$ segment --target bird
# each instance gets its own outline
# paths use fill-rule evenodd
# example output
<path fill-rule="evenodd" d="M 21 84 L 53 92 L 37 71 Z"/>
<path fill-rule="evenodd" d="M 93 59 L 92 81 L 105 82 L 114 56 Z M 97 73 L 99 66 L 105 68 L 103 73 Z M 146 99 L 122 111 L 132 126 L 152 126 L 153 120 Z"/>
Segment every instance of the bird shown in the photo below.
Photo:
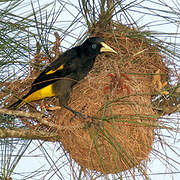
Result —
<path fill-rule="evenodd" d="M 59 98 L 59 106 L 65 108 L 69 110 L 73 113 L 77 114 L 77 112 L 68 107 L 67 104 L 70 97 L 70 94 L 73 87 L 76 84 L 81 80 L 85 78 L 88 73 L 93 67 L 96 57 L 100 54 L 107 52 L 118 53 L 105 43 L 103 38 L 99 37 L 90 37 L 85 40 L 81 45 L 74 47 L 68 50 L 63 53 L 55 60 L 42 71 L 32 84 L 30 91 L 16 102 L 9 106 L 10 109 L 18 109 L 27 103 L 38 100 L 46 98 L 55 96 Z"/>

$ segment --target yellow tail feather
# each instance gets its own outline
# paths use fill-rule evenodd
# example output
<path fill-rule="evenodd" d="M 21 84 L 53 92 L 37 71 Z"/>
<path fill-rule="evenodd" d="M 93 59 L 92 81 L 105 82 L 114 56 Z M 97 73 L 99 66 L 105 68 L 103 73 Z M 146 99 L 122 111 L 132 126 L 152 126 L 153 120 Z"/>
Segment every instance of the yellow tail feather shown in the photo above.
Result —
<path fill-rule="evenodd" d="M 22 100 L 17 101 L 17 102 L 10 106 L 10 108 L 11 108 L 15 107 L 13 108 L 17 109 L 21 107 L 27 103 L 38 100 L 43 99 L 47 97 L 51 97 L 56 95 L 55 94 L 53 91 L 52 84 L 50 85 L 45 87 L 41 89 L 34 92 L 26 97 Z"/>

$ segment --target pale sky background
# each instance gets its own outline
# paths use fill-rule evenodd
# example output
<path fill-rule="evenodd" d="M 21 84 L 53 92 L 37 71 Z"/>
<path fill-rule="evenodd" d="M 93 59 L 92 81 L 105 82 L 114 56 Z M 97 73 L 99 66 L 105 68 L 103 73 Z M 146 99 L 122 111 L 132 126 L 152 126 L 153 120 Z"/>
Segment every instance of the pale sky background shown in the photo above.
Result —
<path fill-rule="evenodd" d="M 46 170 L 49 167 L 48 160 L 51 165 L 52 163 L 50 158 L 46 159 L 42 156 L 44 156 L 42 152 L 43 152 L 47 155 L 44 149 L 35 149 L 40 145 L 40 141 L 33 141 L 33 144 L 27 149 L 26 156 L 21 159 L 16 168 L 14 172 L 31 172 L 36 170 L 41 167 Z M 151 180 L 180 180 L 180 165 L 175 164 L 177 169 L 170 168 L 168 171 L 169 166 L 163 165 L 163 158 L 157 159 L 156 156 L 151 155 L 152 159 L 148 164 L 151 171 L 148 171 L 148 174 L 153 174 L 149 176 Z M 57 21 L 56 26 L 65 29 L 67 28 L 67 21 L 71 22 L 72 18 L 71 14 L 75 15 L 79 12 L 70 6 L 69 5 L 68 9 L 63 11 L 63 12 Z M 46 147 L 46 151 L 51 155 L 51 157 L 54 161 L 58 160 L 63 153 L 58 149 L 60 144 L 61 143 L 49 143 L 45 142 L 46 145 L 41 148 Z M 51 178 L 54 172 L 49 172 L 45 179 L 46 180 L 50 179 L 54 180 L 61 179 L 62 175 L 60 173 L 62 173 L 63 177 L 67 177 L 66 180 L 70 179 L 69 172 L 70 170 L 68 165 L 64 167 L 59 166 L 63 164 L 57 161 L 56 165 L 60 171 L 58 178 L 56 175 Z M 149 30 L 175 33 L 180 32 L 179 27 L 172 25 L 166 24 L 161 26 L 159 25 L 151 26 L 145 29 Z M 172 132 L 168 134 L 167 130 L 161 130 L 161 134 L 165 136 L 172 136 L 175 138 L 168 142 L 173 146 L 177 147 L 177 153 L 180 153 L 180 142 L 176 142 L 180 139 L 180 133 L 177 134 Z M 149 16 L 133 12 L 131 12 L 134 19 L 138 19 L 142 17 L 140 21 L 139 20 L 139 25 L 143 25 L 153 21 L 158 20 L 157 17 Z M 67 41 L 62 44 L 64 47 L 68 48 L 71 46 L 70 42 L 74 42 L 76 37 L 78 37 L 82 32 L 82 27 L 73 32 L 72 37 L 65 38 Z M 168 149 L 166 152 L 168 156 L 180 163 L 180 157 Z M 144 4 L 149 7 L 162 9 L 162 6 L 158 6 L 154 7 L 154 5 L 149 2 Z M 30 5 L 21 10 L 22 14 L 27 11 L 31 11 Z M 180 120 L 180 114 L 174 114 L 169 118 L 174 118 Z M 162 37 L 162 40 L 171 41 L 175 41 L 175 38 L 170 38 Z M 173 6 L 173 1 L 166 0 L 169 6 Z M 159 145 L 160 150 L 160 144 L 156 143 L 154 145 L 156 150 Z M 21 179 L 21 176 L 17 174 L 17 179 Z M 176 39 L 177 43 L 180 43 L 180 36 L 179 39 Z M 177 173 L 170 174 L 170 170 Z M 46 2 L 45 0 L 41 0 L 40 3 Z M 34 3 L 34 7 L 36 7 L 37 3 Z M 137 179 L 142 179 L 142 177 L 138 177 Z M 129 1 L 125 1 L 126 4 Z M 58 7 L 58 1 L 57 3 L 57 9 Z M 162 174 L 166 172 L 168 174 Z M 76 0 L 72 2 L 77 2 Z M 162 151 L 163 155 L 165 153 Z M 41 177 L 41 173 L 40 175 L 39 177 Z M 167 139 L 170 140 L 170 138 Z M 179 7 L 180 9 L 180 4 Z"/>

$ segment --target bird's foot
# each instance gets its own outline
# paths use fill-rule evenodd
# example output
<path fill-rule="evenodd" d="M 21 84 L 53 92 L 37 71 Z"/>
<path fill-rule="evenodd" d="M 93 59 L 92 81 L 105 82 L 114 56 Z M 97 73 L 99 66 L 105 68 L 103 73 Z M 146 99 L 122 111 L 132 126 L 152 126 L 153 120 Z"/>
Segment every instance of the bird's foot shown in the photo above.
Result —
<path fill-rule="evenodd" d="M 82 112 L 73 111 L 71 112 L 75 115 L 69 120 L 72 122 L 74 118 L 78 117 L 82 119 L 87 119 L 89 117 L 87 115 L 80 113 Z"/>
<path fill-rule="evenodd" d="M 80 112 L 78 112 L 65 105 L 63 105 L 63 107 L 73 113 L 75 116 L 70 119 L 71 122 L 75 117 L 80 117 L 78 118 L 85 119 L 90 118 L 90 117 Z"/>

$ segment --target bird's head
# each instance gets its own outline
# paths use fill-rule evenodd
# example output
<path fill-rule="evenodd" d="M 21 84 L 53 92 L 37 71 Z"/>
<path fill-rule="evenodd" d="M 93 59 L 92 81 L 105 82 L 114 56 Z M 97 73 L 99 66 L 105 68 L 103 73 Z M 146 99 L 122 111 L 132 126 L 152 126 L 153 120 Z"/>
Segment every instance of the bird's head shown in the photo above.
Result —
<path fill-rule="evenodd" d="M 90 38 L 89 38 L 82 44 L 85 50 L 86 54 L 87 55 L 92 57 L 92 56 L 96 57 L 99 54 L 105 52 L 109 52 L 118 53 L 115 51 L 110 47 L 106 44 L 104 43 L 104 39 L 99 37 L 92 37 Z"/>

